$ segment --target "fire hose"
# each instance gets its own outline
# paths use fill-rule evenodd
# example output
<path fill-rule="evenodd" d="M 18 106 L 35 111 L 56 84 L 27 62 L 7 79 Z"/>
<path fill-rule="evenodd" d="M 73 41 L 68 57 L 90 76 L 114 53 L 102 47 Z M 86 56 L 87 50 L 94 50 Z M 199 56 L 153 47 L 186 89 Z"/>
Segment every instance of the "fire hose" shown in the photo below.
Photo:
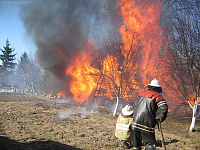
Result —
<path fill-rule="evenodd" d="M 162 122 L 158 122 L 157 124 L 158 126 L 158 130 L 160 133 L 161 137 L 161 141 L 163 149 L 166 150 L 166 147 L 164 143 L 164 137 L 162 132 L 161 123 Z"/>

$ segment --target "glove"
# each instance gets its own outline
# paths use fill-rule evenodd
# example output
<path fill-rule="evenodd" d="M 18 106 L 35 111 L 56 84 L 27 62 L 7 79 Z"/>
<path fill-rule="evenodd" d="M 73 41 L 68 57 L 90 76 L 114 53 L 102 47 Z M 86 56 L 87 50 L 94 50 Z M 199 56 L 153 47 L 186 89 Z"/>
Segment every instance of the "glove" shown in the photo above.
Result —
<path fill-rule="evenodd" d="M 160 122 L 162 123 L 167 117 L 167 113 L 165 113 L 161 115 L 160 118 Z"/>
<path fill-rule="evenodd" d="M 161 119 L 159 118 L 156 119 L 156 124 L 157 124 L 161 123 Z"/>

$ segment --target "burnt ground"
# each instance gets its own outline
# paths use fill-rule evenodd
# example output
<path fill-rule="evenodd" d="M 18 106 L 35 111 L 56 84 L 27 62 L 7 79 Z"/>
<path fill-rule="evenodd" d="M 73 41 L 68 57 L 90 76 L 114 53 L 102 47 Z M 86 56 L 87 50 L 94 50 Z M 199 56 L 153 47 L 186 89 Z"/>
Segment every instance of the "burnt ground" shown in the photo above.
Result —
<path fill-rule="evenodd" d="M 117 117 L 113 117 L 111 111 L 101 108 L 93 108 L 86 106 L 67 104 L 57 104 L 48 99 L 36 96 L 18 95 L 12 95 L 0 94 L 0 150 L 62 150 L 71 149 L 94 150 L 99 149 L 106 150 L 118 150 L 122 149 L 114 135 L 116 121 Z M 167 120 L 161 124 L 165 140 L 165 143 L 167 150 L 200 150 L 200 131 L 192 132 L 193 133 L 186 132 L 191 121 L 191 113 L 185 114 L 181 112 L 176 114 L 169 114 Z M 156 138 L 159 144 L 161 137 L 157 129 L 156 130 Z M 200 128 L 200 120 L 197 120 L 196 124 L 196 128 Z M 162 149 L 158 144 L 156 149 Z"/>

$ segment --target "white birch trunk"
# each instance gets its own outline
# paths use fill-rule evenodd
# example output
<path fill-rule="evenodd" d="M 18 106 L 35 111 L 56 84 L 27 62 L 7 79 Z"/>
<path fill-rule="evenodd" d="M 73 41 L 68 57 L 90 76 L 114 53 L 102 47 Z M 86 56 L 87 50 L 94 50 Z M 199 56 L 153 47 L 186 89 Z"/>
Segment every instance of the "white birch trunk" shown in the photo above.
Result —
<path fill-rule="evenodd" d="M 196 114 L 196 110 L 194 108 L 193 110 L 192 121 L 190 127 L 189 132 L 193 132 L 195 127 L 196 119 L 197 118 L 195 114 Z"/>
<path fill-rule="evenodd" d="M 114 117 L 116 114 L 119 103 L 119 97 L 117 95 L 117 100 L 115 108 L 113 114 Z"/>
<path fill-rule="evenodd" d="M 194 105 L 192 109 L 193 109 L 192 121 L 190 127 L 189 132 L 194 132 L 196 120 L 198 116 L 198 96 L 196 100 L 195 99 Z"/>

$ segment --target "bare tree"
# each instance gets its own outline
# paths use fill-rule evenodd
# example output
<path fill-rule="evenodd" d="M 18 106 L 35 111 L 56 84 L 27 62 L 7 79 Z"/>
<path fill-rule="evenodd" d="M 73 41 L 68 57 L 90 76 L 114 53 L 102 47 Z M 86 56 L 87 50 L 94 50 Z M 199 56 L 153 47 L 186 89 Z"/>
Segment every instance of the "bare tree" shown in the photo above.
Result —
<path fill-rule="evenodd" d="M 190 107 L 192 108 L 193 112 L 191 125 L 189 130 L 190 132 L 194 131 L 196 119 L 200 116 L 200 114 L 198 110 L 198 106 L 200 90 L 200 41 L 199 43 L 200 35 L 200 5 L 199 0 L 194 0 L 190 1 L 181 1 L 172 5 L 171 9 L 174 12 L 169 15 L 167 20 L 165 20 L 165 25 L 171 25 L 170 30 L 168 26 L 164 26 L 168 34 L 168 51 L 165 55 L 168 57 L 167 64 L 168 75 L 172 78 L 171 82 L 167 81 L 169 85 L 174 85 L 174 89 L 178 87 L 178 89 L 186 99 Z"/>
<path fill-rule="evenodd" d="M 136 65 L 139 57 L 139 47 L 135 46 L 133 46 L 133 42 L 131 45 L 129 49 L 125 51 L 123 46 L 121 43 L 119 35 L 118 38 L 112 38 L 118 36 L 110 36 L 108 40 L 106 40 L 103 44 L 104 49 L 108 52 L 106 58 L 102 61 L 101 65 L 100 74 L 104 76 L 105 80 L 111 84 L 117 100 L 116 101 L 116 105 L 113 114 L 115 117 L 118 107 L 120 99 L 122 101 L 125 94 L 126 96 L 127 92 L 134 88 L 134 89 L 138 89 L 138 84 L 134 81 L 138 80 L 138 75 L 137 77 L 138 71 L 138 65 Z M 134 40 L 134 37 L 131 39 Z"/>
<path fill-rule="evenodd" d="M 42 69 L 37 60 L 32 57 L 29 57 L 27 53 L 23 53 L 17 66 L 17 70 L 16 77 L 17 75 L 16 83 L 19 87 L 23 89 L 27 89 L 28 92 L 35 93 L 35 92 L 40 93 L 42 91 L 42 87 L 44 83 L 43 78 L 44 71 Z"/>

